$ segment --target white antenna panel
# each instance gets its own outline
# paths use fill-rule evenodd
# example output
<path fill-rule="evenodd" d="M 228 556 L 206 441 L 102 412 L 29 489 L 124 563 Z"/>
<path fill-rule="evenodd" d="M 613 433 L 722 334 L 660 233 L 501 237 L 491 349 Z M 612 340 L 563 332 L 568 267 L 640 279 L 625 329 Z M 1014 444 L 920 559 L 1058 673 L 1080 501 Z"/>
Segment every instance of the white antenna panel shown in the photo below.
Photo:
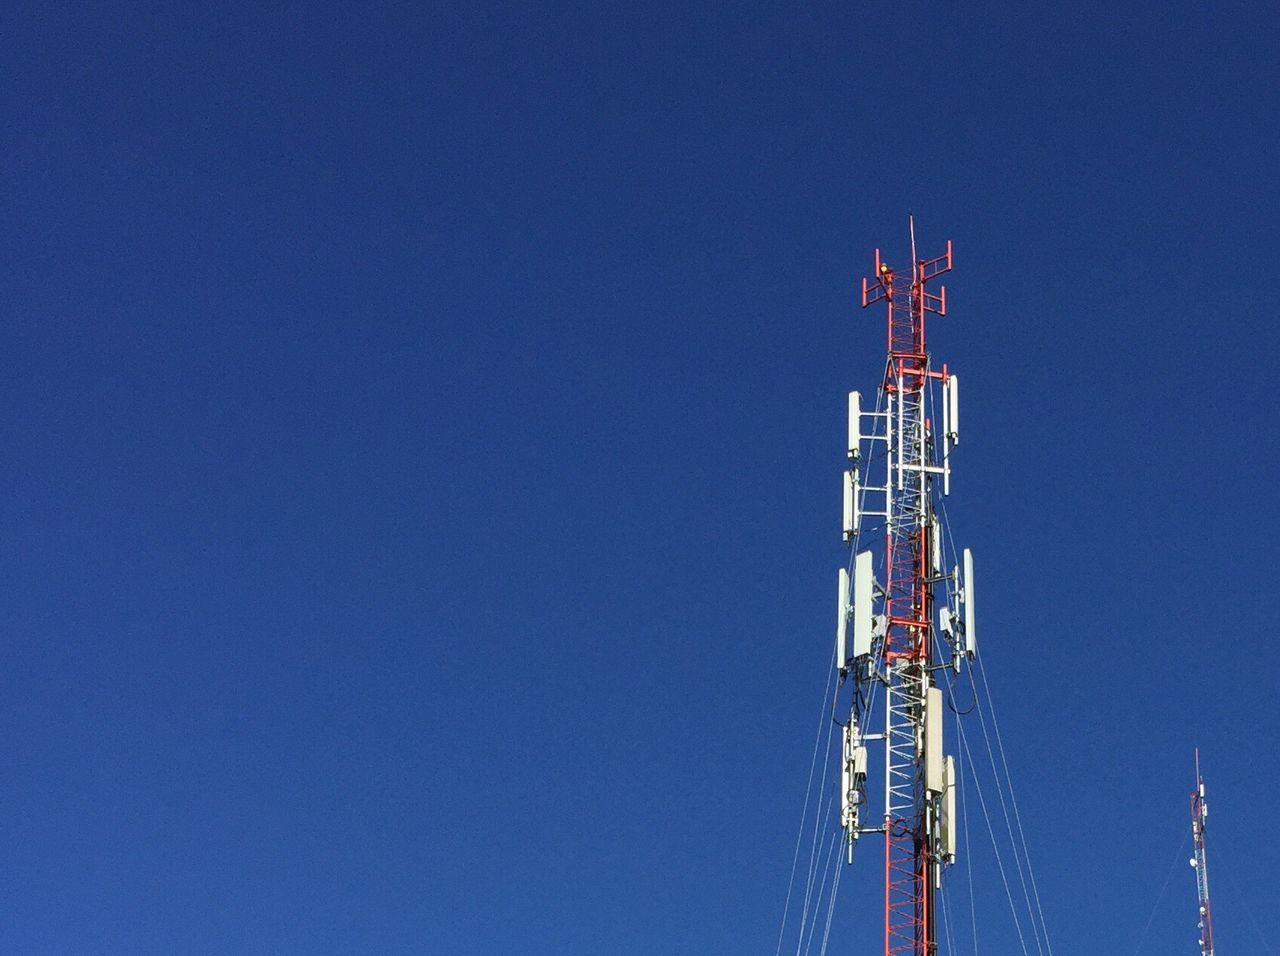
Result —
<path fill-rule="evenodd" d="M 849 724 L 844 727 L 841 782 L 840 790 L 841 794 L 841 826 L 847 830 L 854 824 L 852 796 L 854 787 L 850 754 L 852 747 L 851 733 L 853 725 Z"/>
<path fill-rule="evenodd" d="M 847 470 L 843 474 L 843 537 L 846 542 L 850 542 L 856 533 L 858 524 L 856 511 L 857 471 Z"/>
<path fill-rule="evenodd" d="M 943 700 L 941 688 L 935 686 L 927 688 L 925 704 L 924 735 L 925 765 L 925 781 L 926 789 L 935 794 L 941 794 L 945 789 L 943 775 L 944 766 L 942 744 Z"/>
<path fill-rule="evenodd" d="M 976 654 L 976 636 L 974 590 L 974 574 L 972 552 L 966 548 L 963 552 L 964 582 L 963 586 L 964 596 L 964 624 L 965 652 L 971 660 Z"/>
<path fill-rule="evenodd" d="M 952 442 L 958 445 L 958 376 L 952 374 L 948 376 L 949 386 L 947 399 L 950 434 Z"/>
<path fill-rule="evenodd" d="M 853 655 L 855 659 L 871 654 L 873 621 L 872 608 L 874 582 L 873 571 L 873 558 L 871 552 L 865 551 L 857 554 L 855 559 L 853 583 L 853 620 L 854 624 Z"/>
<path fill-rule="evenodd" d="M 942 434 L 944 446 L 944 458 L 947 448 L 947 443 L 951 434 L 950 415 L 950 393 L 949 378 L 944 378 L 942 384 L 941 410 L 942 424 Z"/>
<path fill-rule="evenodd" d="M 941 632 L 951 638 L 954 634 L 951 611 L 946 606 L 939 607 L 939 624 Z"/>
<path fill-rule="evenodd" d="M 941 833 L 941 854 L 945 862 L 954 862 L 957 853 L 956 798 L 958 783 L 955 766 L 955 758 L 949 754 L 945 759 L 943 773 L 945 790 L 942 804 Z"/>
<path fill-rule="evenodd" d="M 846 642 L 847 638 L 847 626 L 849 614 L 850 579 L 847 570 L 841 566 L 838 572 L 838 590 L 836 646 L 836 668 L 842 671 L 846 668 L 848 659 Z"/>
<path fill-rule="evenodd" d="M 855 468 L 852 473 L 852 498 L 853 520 L 853 530 L 855 534 L 860 533 L 861 515 L 861 503 L 862 493 L 860 487 L 860 472 Z"/>
<path fill-rule="evenodd" d="M 941 412 L 943 425 L 942 430 L 942 458 L 943 496 L 950 496 L 950 464 L 951 442 L 953 428 L 950 415 L 951 407 L 951 391 L 950 382 L 953 378 L 949 376 L 943 382 L 942 387 Z"/>
<path fill-rule="evenodd" d="M 856 460 L 859 456 L 860 439 L 861 399 L 859 391 L 851 391 L 848 396 L 848 457 Z"/>
<path fill-rule="evenodd" d="M 931 571 L 934 576 L 940 575 L 942 567 L 942 553 L 941 530 L 936 515 L 930 515 L 931 564 Z"/>

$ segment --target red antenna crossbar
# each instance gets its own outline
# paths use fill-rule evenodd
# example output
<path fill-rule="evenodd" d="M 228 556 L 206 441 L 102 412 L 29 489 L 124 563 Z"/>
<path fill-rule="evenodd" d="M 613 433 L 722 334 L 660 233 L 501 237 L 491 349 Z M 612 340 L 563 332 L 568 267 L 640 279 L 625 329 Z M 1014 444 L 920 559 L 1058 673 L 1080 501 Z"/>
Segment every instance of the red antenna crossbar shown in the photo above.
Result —
<path fill-rule="evenodd" d="M 952 242 L 948 240 L 945 254 L 932 260 L 920 260 L 916 265 L 916 283 L 921 299 L 921 305 L 924 310 L 940 315 L 946 315 L 946 286 L 941 286 L 938 295 L 934 295 L 925 289 L 925 283 L 931 279 L 950 271 L 952 267 Z"/>

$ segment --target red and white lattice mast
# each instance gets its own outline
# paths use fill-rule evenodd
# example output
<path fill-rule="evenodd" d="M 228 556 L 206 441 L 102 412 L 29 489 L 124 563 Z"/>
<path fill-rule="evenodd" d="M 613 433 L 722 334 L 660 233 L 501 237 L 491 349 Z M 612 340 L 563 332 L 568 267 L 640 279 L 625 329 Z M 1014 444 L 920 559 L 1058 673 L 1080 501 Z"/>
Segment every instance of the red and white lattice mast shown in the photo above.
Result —
<path fill-rule="evenodd" d="M 945 287 L 932 291 L 929 283 L 952 269 L 952 243 L 940 258 L 916 259 L 913 228 L 911 269 L 894 269 L 876 251 L 874 277 L 862 281 L 863 308 L 884 302 L 887 313 L 888 359 L 873 410 L 865 410 L 860 392 L 850 393 L 848 455 L 853 464 L 844 474 L 844 538 L 852 550 L 848 566 L 839 570 L 836 663 L 850 700 L 841 753 L 841 820 L 849 863 L 859 837 L 873 832 L 884 837 L 884 956 L 933 956 L 937 951 L 936 891 L 942 886 L 943 867 L 955 858 L 955 762 L 943 753 L 944 698 L 935 677 L 942 668 L 958 669 L 975 654 L 972 554 L 966 549 L 955 568 L 946 568 L 939 500 L 950 492 L 951 452 L 958 442 L 958 380 L 946 365 L 934 365 L 926 343 L 926 316 L 946 314 Z M 868 794 L 868 742 L 884 744 L 883 814 L 872 817 Z M 882 695 L 883 731 L 874 733 L 869 725 Z"/>
<path fill-rule="evenodd" d="M 1207 818 L 1204 781 L 1200 774 L 1198 748 L 1196 754 L 1196 787 L 1190 796 L 1194 855 L 1190 862 L 1196 873 L 1199 910 L 1200 947 L 1202 956 L 1213 956 L 1214 950 L 1205 843 L 1205 822 Z"/>

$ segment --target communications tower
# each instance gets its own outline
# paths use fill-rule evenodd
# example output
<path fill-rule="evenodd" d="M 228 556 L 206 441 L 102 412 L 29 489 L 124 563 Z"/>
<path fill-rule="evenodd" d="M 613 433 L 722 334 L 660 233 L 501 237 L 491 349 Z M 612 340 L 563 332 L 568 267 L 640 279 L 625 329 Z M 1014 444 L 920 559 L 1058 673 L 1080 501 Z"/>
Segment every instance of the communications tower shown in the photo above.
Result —
<path fill-rule="evenodd" d="M 884 839 L 884 956 L 933 956 L 937 951 L 936 893 L 942 886 L 943 870 L 956 856 L 956 762 L 943 749 L 944 694 L 937 678 L 944 667 L 958 672 L 975 655 L 973 560 L 968 549 L 948 568 L 940 500 L 950 493 L 951 455 L 958 442 L 958 377 L 944 364 L 935 364 L 926 344 L 926 317 L 946 314 L 945 286 L 933 291 L 931 283 L 952 268 L 952 243 L 937 259 L 916 258 L 913 222 L 910 268 L 893 268 L 876 249 L 873 276 L 862 283 L 862 307 L 885 304 L 888 352 L 883 379 L 869 409 L 858 391 L 849 394 L 848 457 L 851 463 L 843 478 L 843 538 L 850 547 L 848 566 L 839 569 L 836 664 L 840 674 L 839 717 L 844 726 L 841 754 L 841 819 L 848 864 L 860 837 L 876 833 Z M 868 782 L 868 743 L 884 746 L 883 804 L 873 817 Z"/>
<path fill-rule="evenodd" d="M 1196 754 L 1196 767 L 1197 785 L 1190 798 L 1194 855 L 1190 862 L 1196 873 L 1199 913 L 1200 948 L 1202 956 L 1213 956 L 1214 952 L 1205 842 L 1205 823 L 1207 816 L 1207 808 L 1204 783 L 1200 773 L 1198 748 Z"/>

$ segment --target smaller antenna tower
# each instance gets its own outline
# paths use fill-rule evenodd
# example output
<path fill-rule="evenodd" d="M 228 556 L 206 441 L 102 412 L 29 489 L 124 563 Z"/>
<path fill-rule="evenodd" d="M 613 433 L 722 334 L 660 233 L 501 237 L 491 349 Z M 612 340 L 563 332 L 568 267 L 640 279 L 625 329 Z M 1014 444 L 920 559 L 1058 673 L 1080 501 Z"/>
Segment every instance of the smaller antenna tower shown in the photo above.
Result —
<path fill-rule="evenodd" d="M 1194 855 L 1190 862 L 1196 873 L 1199 910 L 1200 947 L 1202 956 L 1214 956 L 1211 910 L 1207 869 L 1205 837 L 1205 821 L 1207 817 L 1207 806 L 1205 798 L 1205 786 L 1200 771 L 1198 748 L 1196 754 L 1196 788 L 1190 796 Z"/>

